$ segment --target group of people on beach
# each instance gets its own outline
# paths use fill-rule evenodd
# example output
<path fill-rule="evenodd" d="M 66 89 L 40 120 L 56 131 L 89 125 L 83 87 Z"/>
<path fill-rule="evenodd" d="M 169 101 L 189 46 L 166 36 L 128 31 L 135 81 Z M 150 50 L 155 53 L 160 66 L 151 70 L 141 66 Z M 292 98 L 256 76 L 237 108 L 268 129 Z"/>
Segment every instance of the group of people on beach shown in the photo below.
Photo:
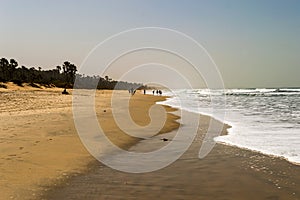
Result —
<path fill-rule="evenodd" d="M 136 90 L 132 88 L 128 90 L 129 92 L 129 94 L 134 95 L 136 91 Z"/>
<path fill-rule="evenodd" d="M 153 95 L 157 94 L 155 95 L 160 95 L 161 96 L 162 95 L 162 91 L 160 90 L 154 90 L 152 91 Z M 136 92 L 136 90 L 132 88 L 128 90 L 129 94 L 134 95 Z M 146 90 L 144 88 L 143 92 L 145 96 L 146 93 Z"/>
<path fill-rule="evenodd" d="M 156 95 L 160 95 L 161 96 L 162 95 L 162 91 L 160 90 L 153 90 L 152 92 L 154 96 L 156 92 Z"/>

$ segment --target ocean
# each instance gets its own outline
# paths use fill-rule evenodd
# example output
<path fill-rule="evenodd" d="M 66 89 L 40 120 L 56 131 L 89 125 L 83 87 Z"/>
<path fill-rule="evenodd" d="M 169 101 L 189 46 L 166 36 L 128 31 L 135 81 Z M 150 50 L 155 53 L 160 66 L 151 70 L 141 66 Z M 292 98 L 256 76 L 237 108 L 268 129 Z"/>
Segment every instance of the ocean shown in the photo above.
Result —
<path fill-rule="evenodd" d="M 160 103 L 185 110 L 211 116 L 231 126 L 228 130 L 228 135 L 216 137 L 215 141 L 226 144 L 248 149 L 270 155 L 282 157 L 295 164 L 300 164 L 300 88 L 293 89 L 287 88 L 283 89 L 230 89 L 220 90 L 198 89 L 192 89 L 184 90 L 184 89 L 169 91 L 163 91 L 163 95 L 170 96 L 166 101 Z M 224 107 L 223 101 L 226 97 L 226 103 Z"/>

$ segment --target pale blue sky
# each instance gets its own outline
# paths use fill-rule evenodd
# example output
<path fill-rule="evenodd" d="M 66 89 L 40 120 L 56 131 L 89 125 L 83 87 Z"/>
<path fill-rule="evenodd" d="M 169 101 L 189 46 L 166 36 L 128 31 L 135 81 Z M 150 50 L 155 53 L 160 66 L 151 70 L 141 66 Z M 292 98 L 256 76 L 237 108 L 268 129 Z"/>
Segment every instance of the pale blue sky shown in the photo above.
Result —
<path fill-rule="evenodd" d="M 6 0 L 8 1 L 0 1 L 0 57 L 14 58 L 24 65 L 47 68 L 52 68 L 66 60 L 69 60 L 79 66 L 90 50 L 97 44 L 111 35 L 127 29 L 146 26 L 159 26 L 174 29 L 190 35 L 206 48 L 218 66 L 227 87 L 275 87 L 300 86 L 300 1 L 253 0 L 219 1 L 205 1 L 147 0 L 73 1 L 61 1 L 57 0 L 49 1 L 28 0 L 24 1 Z"/>

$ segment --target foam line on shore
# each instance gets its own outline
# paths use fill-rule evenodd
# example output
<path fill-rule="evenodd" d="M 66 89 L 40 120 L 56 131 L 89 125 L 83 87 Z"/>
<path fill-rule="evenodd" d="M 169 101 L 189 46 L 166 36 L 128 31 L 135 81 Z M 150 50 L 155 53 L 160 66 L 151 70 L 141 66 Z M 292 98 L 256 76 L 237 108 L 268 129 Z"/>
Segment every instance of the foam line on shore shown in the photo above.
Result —
<path fill-rule="evenodd" d="M 273 152 L 270 152 L 266 150 L 265 151 L 263 150 L 248 146 L 239 144 L 236 143 L 223 140 L 224 134 L 223 136 L 219 136 L 214 138 L 215 141 L 220 144 L 226 145 L 243 149 L 266 155 L 272 157 L 283 159 L 295 165 L 300 165 L 300 163 L 291 158 L 293 157 L 280 155 Z M 157 104 L 166 105 L 175 108 L 202 115 L 208 116 L 223 123 L 224 124 L 228 125 L 227 131 L 227 135 L 230 136 L 234 135 L 236 126 L 232 123 L 228 121 L 212 114 L 200 111 L 196 111 L 192 109 L 187 109 L 189 108 L 174 105 L 170 103 L 168 103 L 168 101 L 176 97 L 168 96 L 168 98 L 164 101 L 157 102 Z"/>

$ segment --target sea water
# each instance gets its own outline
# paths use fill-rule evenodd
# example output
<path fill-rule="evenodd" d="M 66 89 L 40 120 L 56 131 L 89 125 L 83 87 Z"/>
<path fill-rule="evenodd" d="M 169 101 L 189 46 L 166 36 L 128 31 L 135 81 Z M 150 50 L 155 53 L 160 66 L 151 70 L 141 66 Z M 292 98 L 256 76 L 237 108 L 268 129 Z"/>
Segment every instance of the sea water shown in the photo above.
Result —
<path fill-rule="evenodd" d="M 160 103 L 193 112 L 209 115 L 230 125 L 231 127 L 228 131 L 228 135 L 216 137 L 215 141 L 260 152 L 267 154 L 282 157 L 294 163 L 300 164 L 300 89 L 289 89 L 231 89 L 219 90 L 197 89 L 165 91 L 163 95 L 172 96 L 165 101 Z M 225 98 L 226 104 L 223 103 Z"/>

